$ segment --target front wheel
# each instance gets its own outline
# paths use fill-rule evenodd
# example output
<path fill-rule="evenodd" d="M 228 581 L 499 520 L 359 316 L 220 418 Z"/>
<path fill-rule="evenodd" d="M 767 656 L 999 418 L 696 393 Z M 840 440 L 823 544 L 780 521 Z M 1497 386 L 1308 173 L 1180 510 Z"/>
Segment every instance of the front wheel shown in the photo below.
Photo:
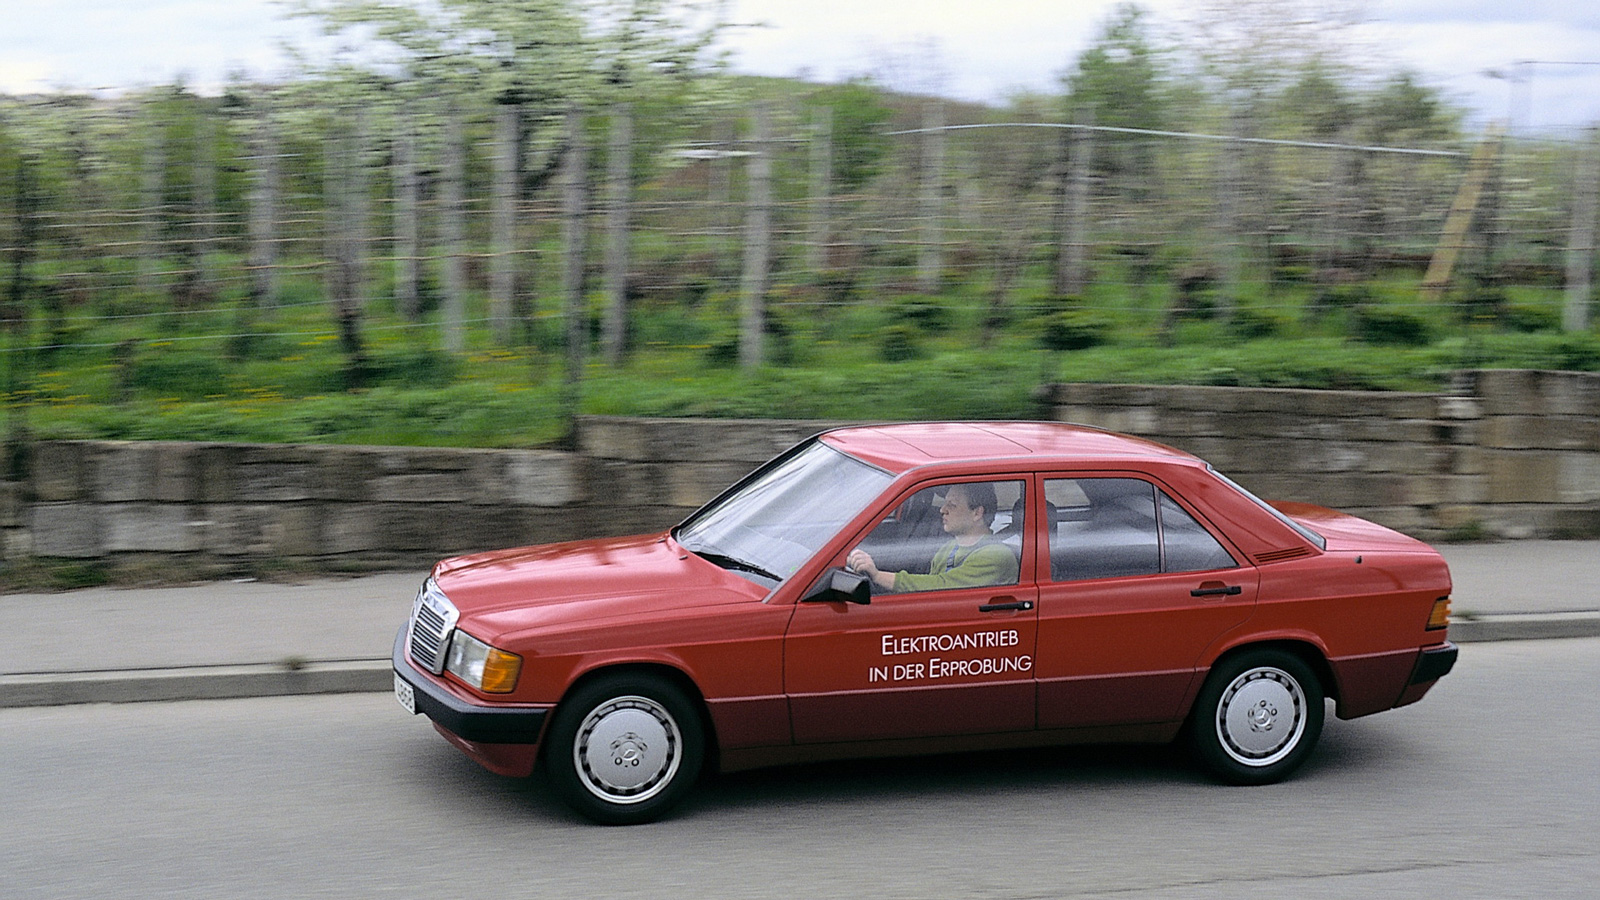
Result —
<path fill-rule="evenodd" d="M 1324 722 L 1324 694 L 1315 673 L 1297 656 L 1282 650 L 1256 650 L 1241 655 L 1212 670 L 1201 691 L 1189 721 L 1189 739 L 1200 764 L 1221 779 L 1234 784 L 1269 784 L 1283 779 L 1300 766 L 1314 749 Z"/>
<path fill-rule="evenodd" d="M 636 824 L 654 820 L 679 801 L 699 775 L 704 756 L 704 730 L 696 708 L 670 682 L 645 674 L 622 674 L 603 677 L 580 687 L 559 706 L 548 733 L 544 753 L 547 776 L 554 791 L 577 812 L 601 824 Z"/>

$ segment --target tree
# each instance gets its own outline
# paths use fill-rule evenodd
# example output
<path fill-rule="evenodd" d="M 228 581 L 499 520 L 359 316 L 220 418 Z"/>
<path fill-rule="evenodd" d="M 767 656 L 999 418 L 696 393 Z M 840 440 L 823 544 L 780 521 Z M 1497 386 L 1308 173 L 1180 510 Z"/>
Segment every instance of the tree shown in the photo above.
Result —
<path fill-rule="evenodd" d="M 1162 53 L 1153 43 L 1146 11 L 1132 3 L 1121 3 L 1103 23 L 1095 42 L 1077 58 L 1072 69 L 1063 76 L 1068 102 L 1072 107 L 1090 112 L 1097 124 L 1116 127 L 1158 129 L 1166 126 L 1166 111 L 1161 87 L 1164 76 Z"/>
<path fill-rule="evenodd" d="M 1196 51 L 1200 76 L 1213 84 L 1213 90 L 1235 108 L 1242 104 L 1254 106 L 1283 92 L 1311 67 L 1334 62 L 1353 71 L 1360 71 L 1363 56 L 1355 29 L 1363 20 L 1362 4 L 1341 0 L 1196 0 L 1188 24 L 1188 39 Z"/>
<path fill-rule="evenodd" d="M 1455 122 L 1437 91 L 1418 83 L 1416 74 L 1409 71 L 1400 71 L 1389 77 L 1368 100 L 1366 108 L 1370 141 L 1385 144 L 1405 139 L 1418 140 L 1444 140 L 1455 132 Z"/>
<path fill-rule="evenodd" d="M 848 194 L 858 190 L 879 174 L 891 140 L 882 132 L 894 113 L 883 101 L 881 89 L 867 77 L 858 77 L 819 90 L 806 99 L 807 105 L 829 111 L 831 150 L 831 181 L 836 192 Z"/>
<path fill-rule="evenodd" d="M 1314 139 L 1326 141 L 1343 137 L 1362 114 L 1361 103 L 1344 80 L 1323 60 L 1314 60 L 1302 70 L 1298 79 L 1284 90 L 1277 103 L 1281 117 L 1296 131 Z"/>
<path fill-rule="evenodd" d="M 496 260 L 490 300 L 497 341 L 506 342 L 514 303 L 517 186 L 527 183 L 520 175 L 523 130 L 555 131 L 564 153 L 572 144 L 557 125 L 570 111 L 610 107 L 615 121 L 625 103 L 677 89 L 707 69 L 709 49 L 723 25 L 721 0 L 299 0 L 299 13 L 320 19 L 328 30 L 380 50 L 358 57 L 364 66 L 439 85 L 458 110 L 470 96 L 478 105 L 495 104 L 498 140 L 493 244 Z M 626 310 L 621 303 L 621 278 L 614 278 L 610 345 L 619 348 Z M 618 192 L 610 209 L 622 222 L 626 219 L 627 168 L 619 166 L 612 171 Z M 465 148 L 453 147 L 447 157 L 454 162 L 465 158 Z M 446 234 L 461 234 L 452 224 L 447 211 Z M 619 244 L 612 249 L 614 267 L 626 265 L 618 260 Z M 447 140 L 459 141 L 460 126 L 454 126 Z M 461 284 L 458 272 L 447 278 L 447 284 Z M 447 183 L 445 196 L 457 196 Z M 463 254 L 452 248 L 452 261 Z"/>
<path fill-rule="evenodd" d="M 1168 112 L 1164 87 L 1165 75 L 1161 52 L 1152 41 L 1146 11 L 1132 3 L 1119 4 L 1103 24 L 1096 41 L 1078 57 L 1072 69 L 1062 77 L 1067 91 L 1065 115 L 1070 122 L 1115 128 L 1157 130 L 1167 127 Z M 1094 171 L 1106 179 L 1124 182 L 1135 196 L 1143 196 L 1155 168 L 1154 155 L 1147 137 L 1108 131 L 1095 137 Z"/>

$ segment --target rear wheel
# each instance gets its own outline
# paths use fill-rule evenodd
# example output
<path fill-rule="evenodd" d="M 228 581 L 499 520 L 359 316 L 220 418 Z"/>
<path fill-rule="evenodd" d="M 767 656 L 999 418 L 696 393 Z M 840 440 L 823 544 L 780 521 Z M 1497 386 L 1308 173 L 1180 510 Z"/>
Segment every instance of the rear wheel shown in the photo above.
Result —
<path fill-rule="evenodd" d="M 601 824 L 634 824 L 653 820 L 675 805 L 698 778 L 704 756 L 704 731 L 696 708 L 678 689 L 664 679 L 645 674 L 606 675 L 577 689 L 558 707 L 548 733 L 544 753 L 546 773 L 554 791 L 577 812 Z"/>
<path fill-rule="evenodd" d="M 1281 780 L 1298 768 L 1314 749 L 1324 723 L 1324 694 L 1315 673 L 1298 657 L 1285 651 L 1268 649 L 1246 652 L 1213 669 L 1202 689 L 1189 722 L 1189 738 L 1199 763 L 1222 780 L 1236 784 L 1266 784 Z"/>

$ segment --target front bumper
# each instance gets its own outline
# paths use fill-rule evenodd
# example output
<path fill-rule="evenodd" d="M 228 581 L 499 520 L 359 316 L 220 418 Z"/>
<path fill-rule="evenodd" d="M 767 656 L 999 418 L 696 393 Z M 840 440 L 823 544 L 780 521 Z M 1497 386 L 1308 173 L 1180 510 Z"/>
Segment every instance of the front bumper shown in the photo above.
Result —
<path fill-rule="evenodd" d="M 395 675 L 414 688 L 416 712 L 425 715 L 439 727 L 468 742 L 488 744 L 537 744 L 551 708 L 546 706 L 483 705 L 460 697 L 431 677 L 419 671 L 409 660 L 406 650 L 407 626 L 402 626 L 394 642 L 392 660 Z"/>

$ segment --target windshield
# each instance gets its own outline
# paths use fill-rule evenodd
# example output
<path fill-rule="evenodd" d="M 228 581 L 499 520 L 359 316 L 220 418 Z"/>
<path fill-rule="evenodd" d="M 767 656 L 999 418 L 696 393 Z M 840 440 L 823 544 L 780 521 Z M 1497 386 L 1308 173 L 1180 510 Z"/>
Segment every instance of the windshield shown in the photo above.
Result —
<path fill-rule="evenodd" d="M 675 533 L 676 540 L 687 549 L 741 574 L 753 575 L 775 582 L 785 580 L 879 495 L 892 480 L 891 475 L 817 442 L 777 465 L 715 505 L 702 510 Z"/>

